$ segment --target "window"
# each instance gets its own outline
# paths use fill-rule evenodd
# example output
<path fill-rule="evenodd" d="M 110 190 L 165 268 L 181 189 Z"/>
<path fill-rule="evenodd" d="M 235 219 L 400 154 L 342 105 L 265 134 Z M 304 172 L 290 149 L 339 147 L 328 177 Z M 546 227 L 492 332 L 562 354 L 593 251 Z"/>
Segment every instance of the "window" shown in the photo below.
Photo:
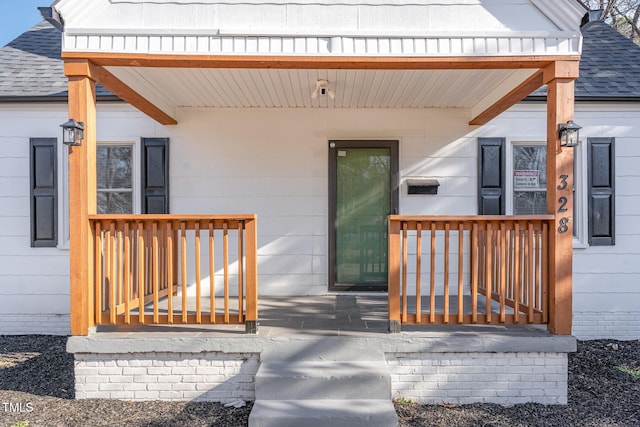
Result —
<path fill-rule="evenodd" d="M 102 143 L 97 145 L 96 158 L 97 182 L 97 214 L 130 214 L 136 211 L 134 204 L 134 174 L 135 164 L 133 144 L 106 144 Z"/>
<path fill-rule="evenodd" d="M 519 144 L 513 146 L 512 154 L 513 172 L 513 214 L 518 215 L 546 214 L 546 146 L 542 145 L 529 145 Z"/>
<path fill-rule="evenodd" d="M 509 159 L 507 167 L 512 178 L 507 185 L 507 214 L 522 215 L 546 214 L 546 142 L 512 142 L 510 146 L 510 153 L 507 158 Z M 585 199 L 583 155 L 583 144 L 573 148 L 574 162 L 573 232 L 574 240 L 574 245 L 581 245 L 586 244 L 586 234 Z"/>
<path fill-rule="evenodd" d="M 480 215 L 542 214 L 546 212 L 546 143 L 512 141 L 508 143 L 506 138 L 498 137 L 479 137 L 478 142 L 478 211 Z M 574 165 L 573 188 L 573 219 L 574 247 L 583 247 L 601 245 L 615 245 L 615 137 L 584 138 L 579 145 L 573 149 Z"/>

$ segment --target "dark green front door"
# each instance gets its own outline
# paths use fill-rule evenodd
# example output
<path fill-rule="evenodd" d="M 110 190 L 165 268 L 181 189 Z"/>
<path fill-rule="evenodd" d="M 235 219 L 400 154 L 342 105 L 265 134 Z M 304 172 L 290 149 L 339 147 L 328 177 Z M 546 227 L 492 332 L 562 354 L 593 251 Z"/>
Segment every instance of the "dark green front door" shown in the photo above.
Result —
<path fill-rule="evenodd" d="M 387 252 L 387 216 L 391 213 L 397 212 L 398 198 L 397 186 L 398 164 L 398 141 L 330 141 L 330 189 L 330 290 L 371 290 L 386 291 L 388 259 Z"/>

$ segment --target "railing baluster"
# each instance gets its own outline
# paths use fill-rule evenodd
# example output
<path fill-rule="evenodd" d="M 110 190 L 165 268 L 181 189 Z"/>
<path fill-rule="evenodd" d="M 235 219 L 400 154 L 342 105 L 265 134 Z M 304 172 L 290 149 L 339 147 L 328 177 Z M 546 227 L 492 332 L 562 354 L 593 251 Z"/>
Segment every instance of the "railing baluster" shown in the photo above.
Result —
<path fill-rule="evenodd" d="M 215 312 L 216 314 L 215 305 L 215 275 L 214 252 L 214 225 L 212 221 L 209 221 L 208 225 L 209 233 L 209 268 L 210 290 L 210 322 L 215 324 Z"/>
<path fill-rule="evenodd" d="M 471 269 L 470 273 L 471 277 L 472 321 L 473 325 L 477 323 L 478 284 L 478 278 L 480 274 L 480 271 L 478 259 L 479 248 L 478 247 L 479 243 L 478 238 L 478 223 L 473 222 L 470 248 L 471 254 Z"/>
<path fill-rule="evenodd" d="M 435 281 L 436 259 L 436 226 L 435 222 L 431 222 L 430 233 L 431 242 L 430 255 L 430 323 L 435 323 L 436 319 L 436 305 L 435 307 L 436 299 L 436 286 Z"/>
<path fill-rule="evenodd" d="M 124 289 L 124 294 L 125 298 L 124 303 L 125 307 L 124 320 L 125 324 L 130 324 L 130 317 L 131 285 L 131 247 L 129 225 L 128 221 L 124 223 L 124 272 L 125 276 Z"/>
<path fill-rule="evenodd" d="M 506 225 L 503 221 L 500 224 L 500 234 L 499 232 L 500 240 L 500 271 L 499 296 L 500 310 L 499 319 L 500 323 L 505 323 L 506 313 L 506 302 L 505 298 L 506 288 L 506 254 L 507 250 L 506 237 Z"/>
<path fill-rule="evenodd" d="M 520 308 L 519 306 L 521 298 L 520 284 L 521 280 L 521 272 L 520 263 L 522 254 L 521 253 L 521 238 L 519 226 L 519 222 L 515 222 L 514 227 L 514 294 L 513 298 L 514 302 L 514 323 L 519 323 L 520 313 Z"/>
<path fill-rule="evenodd" d="M 450 248 L 450 223 L 446 221 L 445 225 L 444 246 L 444 323 L 447 324 L 449 323 L 449 307 L 450 303 L 449 274 L 449 266 L 450 258 L 449 254 Z"/>
<path fill-rule="evenodd" d="M 153 304 L 153 323 L 158 325 L 159 321 L 159 296 L 158 281 L 159 277 L 158 272 L 159 265 L 158 252 L 158 227 L 156 222 L 153 222 L 152 227 L 152 282 Z"/>
<path fill-rule="evenodd" d="M 223 224 L 223 271 L 224 293 L 224 323 L 228 324 L 230 320 L 229 305 L 229 276 L 228 265 L 229 261 L 228 256 L 228 226 L 226 220 Z"/>
<path fill-rule="evenodd" d="M 534 278 L 534 237 L 533 224 L 529 223 L 528 228 L 528 239 L 529 257 L 528 261 L 529 267 L 530 282 L 529 291 L 529 300 L 528 311 L 529 317 L 528 319 L 529 323 L 533 323 L 534 307 L 535 303 L 534 296 L 534 289 L 535 285 Z"/>
<path fill-rule="evenodd" d="M 166 272 L 168 289 L 167 299 L 167 303 L 168 323 L 173 325 L 173 300 L 174 294 L 173 271 L 174 267 L 173 262 L 174 262 L 173 253 L 173 235 L 172 226 L 171 222 L 166 222 L 166 247 L 167 269 L 167 274 Z"/>
<path fill-rule="evenodd" d="M 123 254 L 124 250 L 123 233 L 120 223 L 116 223 L 117 227 L 116 232 L 116 250 L 115 263 L 117 282 L 116 304 L 119 306 L 123 303 L 124 273 L 123 264 Z"/>
<path fill-rule="evenodd" d="M 464 272 L 463 268 L 464 254 L 464 223 L 459 221 L 458 228 L 458 309 L 458 323 L 462 324 L 464 320 L 464 297 L 463 280 Z"/>
<path fill-rule="evenodd" d="M 422 241 L 422 223 L 417 221 L 416 228 L 416 323 L 421 323 L 421 263 Z"/>
<path fill-rule="evenodd" d="M 542 284 L 540 279 L 541 267 L 540 263 L 542 252 L 540 237 L 541 239 L 541 229 L 534 230 L 535 244 L 535 306 L 534 308 L 541 311 L 541 299 L 540 301 L 542 290 Z M 536 224 L 536 228 L 538 228 L 538 224 Z"/>
<path fill-rule="evenodd" d="M 542 314 L 543 318 L 542 322 L 545 324 L 548 323 L 548 288 L 549 284 L 548 279 L 548 268 L 549 256 L 548 247 L 549 229 L 548 225 L 545 220 L 542 224 Z"/>
<path fill-rule="evenodd" d="M 200 255 L 200 224 L 197 220 L 194 226 L 195 234 L 195 258 L 196 292 L 196 324 L 202 324 L 201 311 L 201 288 Z"/>
<path fill-rule="evenodd" d="M 103 279 L 102 262 L 104 254 L 103 251 L 103 246 L 104 242 L 102 236 L 101 224 L 98 220 L 95 224 L 95 259 L 94 263 L 95 269 L 95 289 L 94 293 L 95 303 L 94 307 L 95 325 L 102 325 L 102 315 L 103 311 L 102 306 Z"/>
<path fill-rule="evenodd" d="M 145 235 L 144 224 L 142 221 L 138 223 L 138 294 L 139 307 L 138 305 L 139 313 L 139 320 L 140 324 L 145 324 L 145 319 L 144 317 L 145 311 L 144 301 L 145 297 L 144 293 L 145 273 L 144 265 L 145 261 Z"/>
<path fill-rule="evenodd" d="M 407 292 L 407 231 L 407 223 L 403 221 L 402 226 L 402 290 L 402 322 L 405 323 L 408 321 L 408 310 L 407 303 L 408 299 Z"/>
<path fill-rule="evenodd" d="M 117 324 L 116 299 L 116 287 L 115 260 L 114 262 L 115 254 L 115 226 L 114 222 L 111 222 L 109 228 L 109 236 L 108 259 L 108 266 L 109 274 L 108 278 L 109 288 L 109 300 L 110 320 L 111 324 Z"/>
<path fill-rule="evenodd" d="M 239 220 L 238 225 L 238 231 L 237 235 L 238 245 L 238 259 L 237 263 L 238 267 L 238 323 L 243 323 L 244 314 L 243 309 L 244 304 L 243 301 L 243 283 L 244 279 L 243 274 L 243 259 L 244 255 L 243 248 L 243 222 Z"/>
<path fill-rule="evenodd" d="M 486 227 L 486 247 L 485 272 L 486 276 L 485 281 L 485 288 L 486 322 L 490 324 L 492 319 L 491 318 L 491 294 L 493 286 L 493 278 L 492 274 L 493 268 L 493 261 L 492 257 L 493 251 L 492 236 L 493 232 L 491 223 L 487 223 Z"/>
<path fill-rule="evenodd" d="M 181 285 L 182 289 L 181 296 L 182 303 L 181 308 L 181 319 L 184 324 L 188 323 L 187 291 L 187 248 L 186 229 L 186 225 L 184 221 L 181 221 L 180 223 L 181 255 L 180 253 L 181 263 Z"/>

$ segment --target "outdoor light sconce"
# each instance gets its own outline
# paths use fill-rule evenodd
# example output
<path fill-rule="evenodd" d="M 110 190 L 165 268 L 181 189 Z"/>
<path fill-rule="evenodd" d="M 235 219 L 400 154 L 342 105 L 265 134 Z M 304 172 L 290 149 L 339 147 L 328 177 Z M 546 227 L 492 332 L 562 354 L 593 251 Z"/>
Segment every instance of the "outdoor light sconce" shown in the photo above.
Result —
<path fill-rule="evenodd" d="M 77 122 L 73 119 L 68 119 L 70 120 L 64 123 L 65 124 L 60 125 L 63 129 L 63 144 L 71 146 L 78 146 L 82 145 L 82 141 L 84 138 L 84 122 Z"/>
<path fill-rule="evenodd" d="M 319 95 L 324 96 L 328 95 L 333 100 L 335 96 L 335 92 L 329 87 L 329 82 L 324 79 L 320 79 L 316 81 L 316 86 L 314 90 L 311 94 L 311 98 L 314 99 L 318 98 Z"/>
<path fill-rule="evenodd" d="M 573 122 L 574 121 L 569 120 L 566 124 L 559 124 L 558 128 L 560 143 L 560 147 L 574 147 L 578 145 L 579 141 L 579 131 L 582 127 Z"/>

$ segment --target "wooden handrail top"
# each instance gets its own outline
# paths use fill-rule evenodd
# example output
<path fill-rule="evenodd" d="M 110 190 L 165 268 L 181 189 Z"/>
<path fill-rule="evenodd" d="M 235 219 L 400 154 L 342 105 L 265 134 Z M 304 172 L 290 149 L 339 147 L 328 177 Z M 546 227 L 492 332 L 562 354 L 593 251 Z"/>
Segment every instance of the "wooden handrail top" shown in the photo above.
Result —
<path fill-rule="evenodd" d="M 555 215 L 545 214 L 543 215 L 490 215 L 446 216 L 411 215 L 389 215 L 388 219 L 392 221 L 435 222 L 506 222 L 529 221 L 546 221 L 555 219 Z"/>
<path fill-rule="evenodd" d="M 196 228 L 196 225 L 202 229 L 211 227 L 214 229 L 222 229 L 226 227 L 230 229 L 234 229 L 240 227 L 245 228 L 247 222 L 258 220 L 256 214 L 205 215 L 154 215 L 142 214 L 138 215 L 120 214 L 112 215 L 90 215 L 89 219 L 92 224 L 99 224 L 105 229 L 115 224 L 116 229 L 121 229 L 124 224 L 142 225 L 145 227 L 151 227 L 155 224 L 159 228 L 164 228 L 168 225 L 173 229 L 178 229 L 183 226 L 187 229 L 192 230 Z"/>
<path fill-rule="evenodd" d="M 257 214 L 220 214 L 212 215 L 190 214 L 95 214 L 89 215 L 89 219 L 95 221 L 195 221 L 226 220 L 257 220 Z"/>

